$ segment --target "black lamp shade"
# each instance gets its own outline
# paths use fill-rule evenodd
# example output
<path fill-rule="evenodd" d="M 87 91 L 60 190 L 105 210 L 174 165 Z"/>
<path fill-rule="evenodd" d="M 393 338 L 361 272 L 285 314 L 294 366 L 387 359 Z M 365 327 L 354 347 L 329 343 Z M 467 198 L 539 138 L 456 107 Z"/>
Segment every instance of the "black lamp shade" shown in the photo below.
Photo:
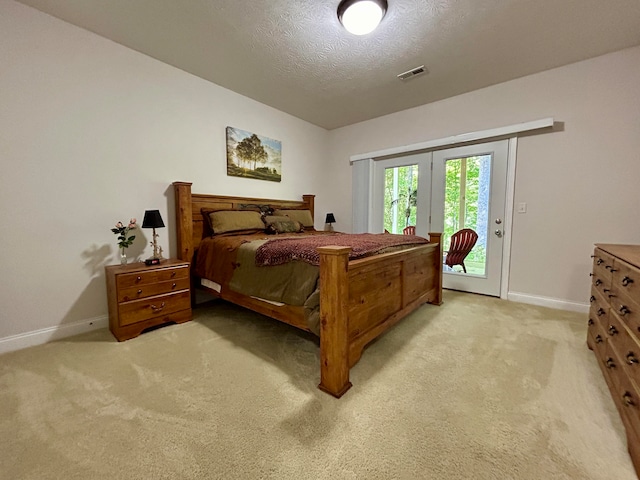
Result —
<path fill-rule="evenodd" d="M 325 223 L 335 223 L 336 221 L 333 213 L 328 213 L 326 216 Z"/>
<path fill-rule="evenodd" d="M 160 228 L 165 227 L 161 216 L 159 210 L 146 210 L 144 216 L 142 228 Z"/>

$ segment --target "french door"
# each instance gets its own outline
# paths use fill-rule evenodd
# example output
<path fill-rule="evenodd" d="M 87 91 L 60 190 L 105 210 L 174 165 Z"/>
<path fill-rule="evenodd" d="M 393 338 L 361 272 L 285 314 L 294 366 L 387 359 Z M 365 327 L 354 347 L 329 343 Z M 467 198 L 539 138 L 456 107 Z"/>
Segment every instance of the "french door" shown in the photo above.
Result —
<path fill-rule="evenodd" d="M 373 206 L 371 222 L 372 231 L 388 231 L 392 233 L 401 233 L 405 226 L 415 225 L 417 235 L 426 236 L 429 231 L 442 232 L 443 251 L 448 252 L 452 234 L 463 229 L 471 229 L 479 236 L 475 245 L 463 261 L 463 265 L 443 266 L 443 284 L 444 288 L 496 296 L 500 296 L 502 273 L 502 260 L 507 174 L 508 140 L 398 157 L 375 162 L 373 181 Z"/>

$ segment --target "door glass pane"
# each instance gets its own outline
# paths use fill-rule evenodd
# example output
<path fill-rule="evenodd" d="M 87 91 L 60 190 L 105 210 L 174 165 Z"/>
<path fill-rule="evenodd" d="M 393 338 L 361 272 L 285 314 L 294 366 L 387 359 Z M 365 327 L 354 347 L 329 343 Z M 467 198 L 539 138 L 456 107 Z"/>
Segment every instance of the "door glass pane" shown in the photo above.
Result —
<path fill-rule="evenodd" d="M 402 234 L 405 226 L 416 225 L 418 179 L 418 164 L 410 165 L 385 169 L 384 206 L 384 229 L 388 232 L 396 234 Z"/>
<path fill-rule="evenodd" d="M 478 236 L 478 240 L 473 248 L 463 261 L 467 274 L 481 276 L 486 275 L 488 217 L 489 211 L 491 155 L 487 155 L 466 157 L 447 160 L 445 164 L 445 202 L 443 243 L 445 252 L 450 250 L 451 236 L 456 232 L 465 228 L 474 230 Z M 463 272 L 462 265 L 454 265 L 450 267 L 444 265 L 445 271 Z"/>

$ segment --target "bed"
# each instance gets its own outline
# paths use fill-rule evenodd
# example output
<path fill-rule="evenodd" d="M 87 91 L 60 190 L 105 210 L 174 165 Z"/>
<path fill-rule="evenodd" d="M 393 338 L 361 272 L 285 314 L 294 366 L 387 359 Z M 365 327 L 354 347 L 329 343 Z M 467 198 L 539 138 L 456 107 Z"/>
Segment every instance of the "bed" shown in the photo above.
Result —
<path fill-rule="evenodd" d="M 318 387 L 323 391 L 339 398 L 350 388 L 349 371 L 359 360 L 365 346 L 410 313 L 425 303 L 440 305 L 442 301 L 442 250 L 439 233 L 430 233 L 428 243 L 406 246 L 400 249 L 389 249 L 382 253 L 350 260 L 349 255 L 353 256 L 352 247 L 326 244 L 316 249 L 319 257 L 318 282 L 322 286 L 317 293 L 319 302 L 319 332 L 320 354 L 320 382 Z M 189 182 L 174 182 L 178 258 L 192 263 L 192 294 L 195 301 L 195 288 L 204 288 L 220 298 L 312 333 L 304 306 L 285 304 L 239 293 L 224 284 L 211 285 L 197 275 L 193 266 L 203 259 L 196 257 L 210 235 L 206 216 L 211 212 L 261 209 L 265 206 L 288 211 L 309 211 L 313 219 L 315 195 L 303 195 L 302 201 L 280 200 L 200 194 L 193 194 Z"/>

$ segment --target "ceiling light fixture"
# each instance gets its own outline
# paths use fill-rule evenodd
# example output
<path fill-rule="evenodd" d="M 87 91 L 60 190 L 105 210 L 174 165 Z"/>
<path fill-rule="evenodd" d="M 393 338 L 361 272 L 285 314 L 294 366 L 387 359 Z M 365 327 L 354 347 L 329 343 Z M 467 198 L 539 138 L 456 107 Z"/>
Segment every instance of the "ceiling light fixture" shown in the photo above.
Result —
<path fill-rule="evenodd" d="M 364 35 L 369 33 L 376 29 L 386 12 L 388 5 L 386 0 L 343 0 L 338 7 L 337 14 L 340 21 L 348 32 L 357 35 Z"/>

